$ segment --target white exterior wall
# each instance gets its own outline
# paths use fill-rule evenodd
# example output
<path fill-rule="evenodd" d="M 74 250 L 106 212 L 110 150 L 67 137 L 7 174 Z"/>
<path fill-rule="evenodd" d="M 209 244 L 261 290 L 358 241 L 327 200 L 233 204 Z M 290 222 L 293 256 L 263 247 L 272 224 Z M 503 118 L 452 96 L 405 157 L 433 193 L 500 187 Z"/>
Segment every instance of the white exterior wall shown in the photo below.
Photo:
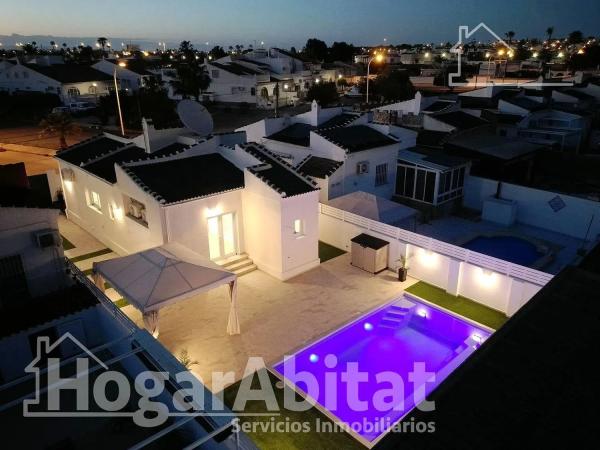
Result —
<path fill-rule="evenodd" d="M 113 77 L 115 69 L 116 69 L 117 78 L 119 82 L 120 89 L 128 88 L 134 91 L 136 91 L 143 86 L 143 76 L 124 67 L 121 67 L 106 60 L 102 60 L 92 65 L 93 68 Z"/>
<path fill-rule="evenodd" d="M 600 237 L 600 202 L 585 199 L 562 194 L 506 183 L 502 183 L 502 197 L 516 202 L 518 206 L 517 211 L 517 222 L 550 230 L 567 235 L 583 239 L 594 215 L 594 219 L 591 225 L 588 239 L 594 240 Z M 484 199 L 490 196 L 495 195 L 498 181 L 470 176 L 465 179 L 465 185 L 463 203 L 465 207 L 482 210 Z M 561 210 L 555 213 L 547 202 L 557 196 L 558 194 L 567 206 Z"/>
<path fill-rule="evenodd" d="M 118 167 L 116 168 L 117 184 L 113 185 L 82 170 L 77 167 L 59 160 L 60 167 L 71 168 L 75 174 L 75 182 L 63 182 L 63 189 L 67 210 L 67 217 L 87 231 L 118 254 L 123 255 L 132 253 L 164 244 L 161 208 L 156 200 L 148 194 L 144 192 Z M 133 198 L 145 204 L 147 213 L 148 228 L 127 217 L 124 205 L 123 194 Z M 101 213 L 88 205 L 88 195 L 92 190 L 100 194 L 101 204 Z M 121 212 L 113 221 L 109 216 L 109 203 Z"/>
<path fill-rule="evenodd" d="M 242 195 L 244 206 L 243 218 L 245 227 L 246 249 L 258 268 L 281 280 L 286 280 L 318 265 L 318 241 L 319 237 L 318 224 L 318 191 L 289 198 L 281 198 L 279 194 L 267 186 L 253 175 L 245 171 L 245 188 Z M 305 233 L 303 237 L 298 237 L 293 234 L 293 223 L 295 219 L 303 220 Z"/>
<path fill-rule="evenodd" d="M 348 154 L 345 163 L 338 171 L 343 173 L 344 177 L 343 184 L 343 193 L 347 194 L 352 192 L 361 191 L 367 192 L 388 199 L 394 195 L 397 167 L 398 145 L 391 145 L 385 147 Z M 379 186 L 375 186 L 376 174 L 376 166 L 382 164 L 387 164 L 387 183 Z M 369 173 L 357 175 L 356 171 L 356 165 L 363 161 L 369 161 Z"/>
<path fill-rule="evenodd" d="M 40 249 L 35 240 L 34 233 L 44 230 L 54 230 L 58 233 L 58 219 L 59 211 L 51 209 L 25 208 L 0 208 L 0 258 L 16 255 L 20 254 L 30 294 L 35 297 L 61 288 L 68 282 L 65 274 L 63 246 Z"/>
<path fill-rule="evenodd" d="M 246 251 L 244 235 L 244 217 L 242 205 L 242 189 L 221 194 L 165 207 L 167 238 L 168 242 L 177 242 L 199 254 L 210 257 L 208 234 L 208 218 L 227 213 L 234 213 L 237 227 L 236 243 L 238 254 Z"/>

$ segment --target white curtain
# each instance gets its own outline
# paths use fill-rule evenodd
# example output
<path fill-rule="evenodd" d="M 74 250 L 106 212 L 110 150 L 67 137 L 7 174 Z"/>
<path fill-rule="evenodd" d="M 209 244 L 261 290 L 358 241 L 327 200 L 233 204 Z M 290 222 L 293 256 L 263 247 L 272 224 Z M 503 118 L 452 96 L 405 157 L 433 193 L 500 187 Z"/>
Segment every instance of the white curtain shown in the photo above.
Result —
<path fill-rule="evenodd" d="M 230 309 L 228 321 L 227 331 L 229 335 L 236 335 L 241 333 L 237 309 L 237 279 L 229 283 L 230 299 Z"/>
<path fill-rule="evenodd" d="M 154 338 L 158 338 L 159 334 L 159 315 L 158 311 L 143 312 L 143 321 L 146 328 L 153 336 Z"/>
<path fill-rule="evenodd" d="M 105 292 L 105 281 L 101 274 L 98 272 L 93 272 L 92 278 L 95 285 L 103 292 Z"/>

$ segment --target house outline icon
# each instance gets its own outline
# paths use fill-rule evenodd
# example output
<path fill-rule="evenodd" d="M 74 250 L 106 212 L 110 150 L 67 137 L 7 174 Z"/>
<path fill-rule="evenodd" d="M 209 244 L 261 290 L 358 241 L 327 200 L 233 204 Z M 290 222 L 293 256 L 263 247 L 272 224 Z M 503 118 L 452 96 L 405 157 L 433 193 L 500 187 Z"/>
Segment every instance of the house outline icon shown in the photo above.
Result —
<path fill-rule="evenodd" d="M 46 336 L 42 336 L 37 339 L 36 355 L 34 359 L 24 368 L 24 372 L 35 374 L 35 399 L 27 399 L 23 401 L 23 410 L 25 415 L 29 413 L 29 405 L 40 405 L 40 393 L 41 389 L 40 384 L 40 368 L 38 364 L 43 354 L 48 354 L 68 339 L 75 345 L 81 349 L 83 354 L 88 356 L 99 364 L 104 370 L 109 370 L 109 367 L 74 336 L 70 332 L 66 332 L 60 337 L 54 343 L 50 344 L 50 338 Z M 47 370 L 59 367 L 59 364 L 47 366 Z M 79 354 L 76 359 L 80 359 L 83 355 Z"/>
<path fill-rule="evenodd" d="M 449 86 L 468 86 L 468 83 L 454 82 L 453 79 L 462 75 L 462 58 L 463 50 L 460 48 L 464 43 L 468 39 L 482 28 L 495 38 L 497 42 L 498 42 L 510 51 L 514 51 L 513 47 L 507 44 L 502 38 L 483 22 L 482 22 L 469 31 L 469 26 L 463 25 L 459 26 L 459 40 L 451 47 L 450 52 L 457 54 L 457 72 L 451 73 L 448 76 L 448 82 Z M 493 83 L 487 82 L 481 84 L 484 86 L 493 85 Z"/>
<path fill-rule="evenodd" d="M 453 45 L 449 51 L 457 55 L 457 72 L 448 73 L 448 86 L 457 87 L 467 87 L 470 83 L 456 82 L 452 80 L 455 78 L 462 76 L 462 56 L 463 50 L 460 48 L 463 43 L 478 31 L 483 28 L 501 44 L 510 51 L 514 51 L 514 48 L 506 43 L 502 38 L 483 22 L 469 31 L 469 27 L 465 25 L 460 25 L 458 42 Z M 574 82 L 553 82 L 537 81 L 539 82 L 513 83 L 502 83 L 502 86 L 525 86 L 529 88 L 540 87 L 566 87 L 573 86 Z M 487 81 L 479 84 L 481 87 L 494 86 L 495 83 Z"/>

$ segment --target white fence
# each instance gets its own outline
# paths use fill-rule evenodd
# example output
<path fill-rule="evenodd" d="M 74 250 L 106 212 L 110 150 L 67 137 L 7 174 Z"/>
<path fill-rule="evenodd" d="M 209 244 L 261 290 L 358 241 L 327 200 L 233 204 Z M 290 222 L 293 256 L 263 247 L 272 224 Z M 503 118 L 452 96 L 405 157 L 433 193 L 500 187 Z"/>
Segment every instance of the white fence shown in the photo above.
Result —
<path fill-rule="evenodd" d="M 505 313 L 511 315 L 530 299 L 533 295 L 553 278 L 551 274 L 512 263 L 396 227 L 365 218 L 321 203 L 320 240 L 343 249 L 350 249 L 350 239 L 361 232 L 366 232 L 390 242 L 389 267 L 396 268 L 396 261 L 401 254 L 416 257 L 418 248 L 427 253 L 426 257 L 410 261 L 410 274 L 416 278 L 443 288 L 456 295 L 460 294 Z M 477 269 L 499 275 L 494 287 L 477 285 L 473 271 Z M 409 252 L 408 246 L 413 246 L 415 251 Z M 435 258 L 439 260 L 432 263 Z"/>

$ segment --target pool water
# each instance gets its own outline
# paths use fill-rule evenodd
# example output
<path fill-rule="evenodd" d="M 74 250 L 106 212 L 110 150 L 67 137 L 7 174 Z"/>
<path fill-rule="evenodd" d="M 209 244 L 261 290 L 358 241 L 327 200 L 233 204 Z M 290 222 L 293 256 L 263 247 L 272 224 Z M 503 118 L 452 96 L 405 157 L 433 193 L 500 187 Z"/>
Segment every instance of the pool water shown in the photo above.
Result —
<path fill-rule="evenodd" d="M 524 266 L 531 266 L 544 255 L 537 248 L 534 244 L 524 239 L 512 236 L 496 236 L 488 237 L 483 235 L 465 243 L 463 247 L 476 252 L 481 253 L 507 261 Z"/>
<path fill-rule="evenodd" d="M 347 425 L 362 424 L 354 432 L 359 438 L 369 443 L 376 441 L 421 401 L 412 394 L 419 388 L 419 392 L 430 393 L 488 337 L 490 333 L 456 316 L 406 295 L 402 298 L 374 311 L 276 364 L 273 369 L 301 392 L 316 400 L 318 405 Z M 367 374 L 368 380 L 352 386 L 343 378 L 349 364 L 355 364 L 359 371 Z M 422 363 L 427 372 L 431 372 L 426 382 L 419 384 L 411 382 L 415 363 Z M 390 396 L 390 389 L 398 387 L 375 377 L 390 372 L 401 378 L 403 385 Z M 376 406 L 376 398 L 381 399 L 382 389 L 387 391 L 389 407 Z M 312 391 L 306 380 L 306 373 L 313 375 L 319 392 Z M 353 407 L 356 397 L 367 404 L 364 408 Z"/>

